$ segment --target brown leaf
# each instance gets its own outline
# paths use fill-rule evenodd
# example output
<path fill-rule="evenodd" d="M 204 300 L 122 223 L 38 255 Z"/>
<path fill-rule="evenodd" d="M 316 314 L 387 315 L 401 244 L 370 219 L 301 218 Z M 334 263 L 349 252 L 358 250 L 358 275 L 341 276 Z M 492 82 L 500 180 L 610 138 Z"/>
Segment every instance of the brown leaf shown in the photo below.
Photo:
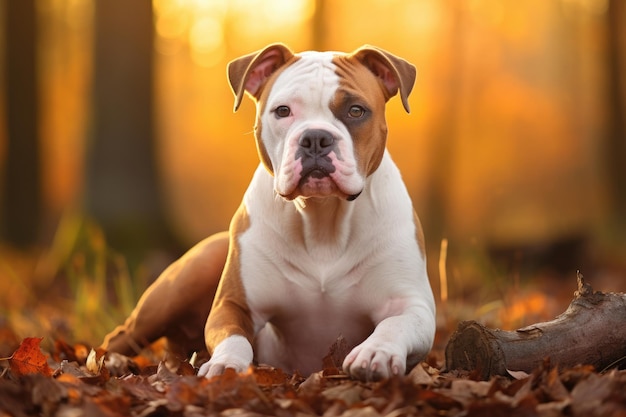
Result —
<path fill-rule="evenodd" d="M 196 371 L 194 367 L 188 362 L 185 361 L 180 363 L 176 373 L 181 376 L 192 376 L 196 375 Z"/>
<path fill-rule="evenodd" d="M 40 344 L 43 338 L 25 338 L 17 349 L 9 359 L 9 362 L 11 370 L 16 376 L 20 376 L 30 374 L 42 374 L 46 376 L 51 376 L 53 371 L 49 366 L 46 358 L 40 348 Z"/>
<path fill-rule="evenodd" d="M 168 402 L 167 407 L 170 412 L 179 412 L 184 410 L 185 406 L 190 404 L 198 406 L 204 405 L 207 401 L 207 396 L 203 388 L 206 384 L 206 380 L 204 379 L 192 377 L 180 377 L 170 383 L 166 391 L 165 396 Z"/>
<path fill-rule="evenodd" d="M 54 343 L 54 351 L 53 355 L 54 359 L 58 362 L 63 362 L 61 361 L 66 360 L 69 362 L 79 362 L 79 359 L 76 353 L 76 350 L 74 346 L 72 346 L 63 340 L 57 339 Z"/>
<path fill-rule="evenodd" d="M 548 374 L 541 388 L 550 401 L 563 401 L 569 399 L 570 395 L 568 391 L 562 383 L 557 369 L 553 368 Z"/>
<path fill-rule="evenodd" d="M 342 368 L 343 362 L 350 350 L 346 340 L 343 336 L 339 336 L 330 348 L 328 354 L 323 359 L 323 376 L 344 375 Z"/>
<path fill-rule="evenodd" d="M 354 382 L 349 382 L 325 389 L 321 392 L 321 396 L 328 400 L 340 400 L 344 404 L 350 406 L 361 401 L 362 401 L 365 388 L 359 384 Z"/>
<path fill-rule="evenodd" d="M 435 378 L 429 374 L 429 373 L 424 367 L 424 365 L 429 366 L 420 362 L 410 371 L 407 377 L 414 385 L 431 385 L 435 382 Z"/>
<path fill-rule="evenodd" d="M 70 375 L 76 378 L 87 378 L 93 376 L 85 370 L 80 367 L 77 362 L 70 362 L 66 360 L 62 360 L 59 370 L 62 376 L 66 375 Z"/>
<path fill-rule="evenodd" d="M 590 374 L 589 377 L 578 383 L 571 392 L 572 402 L 572 409 L 576 415 L 598 415 L 598 409 L 612 393 L 615 388 L 612 379 L 605 376 L 601 376 L 597 374 Z"/>
<path fill-rule="evenodd" d="M 507 373 L 512 377 L 517 380 L 521 380 L 525 379 L 529 377 L 529 375 L 527 372 L 521 371 L 515 371 L 507 369 Z"/>
<path fill-rule="evenodd" d="M 231 368 L 227 368 L 222 375 L 215 376 L 207 380 L 201 379 L 208 395 L 208 398 L 211 404 L 218 409 L 223 410 L 229 408 L 238 408 L 244 405 L 247 407 L 261 407 L 265 404 L 269 404 L 270 402 L 257 384 L 255 378 L 248 372 L 239 374 Z"/>
<path fill-rule="evenodd" d="M 68 396 L 68 388 L 54 379 L 45 377 L 39 372 L 29 377 L 33 383 L 31 391 L 33 404 L 37 405 L 42 411 L 42 415 L 54 415 L 58 406 L 67 400 Z"/>
<path fill-rule="evenodd" d="M 89 354 L 86 360 L 86 367 L 89 372 L 94 375 L 99 375 L 104 363 L 105 358 L 102 355 L 98 360 L 96 352 L 94 349 L 91 349 Z"/>
<path fill-rule="evenodd" d="M 158 381 L 163 382 L 169 384 L 179 379 L 181 377 L 169 369 L 167 365 L 164 361 L 161 361 L 158 366 L 156 376 Z"/>
<path fill-rule="evenodd" d="M 112 376 L 120 377 L 121 376 L 131 374 L 139 374 L 140 370 L 138 366 L 132 359 L 128 357 L 115 352 L 108 352 L 105 356 L 105 360 L 104 364 Z"/>
<path fill-rule="evenodd" d="M 290 378 L 285 372 L 280 369 L 268 366 L 258 366 L 257 368 L 249 368 L 253 374 L 257 384 L 262 387 L 268 386 L 281 385 L 286 383 Z"/>

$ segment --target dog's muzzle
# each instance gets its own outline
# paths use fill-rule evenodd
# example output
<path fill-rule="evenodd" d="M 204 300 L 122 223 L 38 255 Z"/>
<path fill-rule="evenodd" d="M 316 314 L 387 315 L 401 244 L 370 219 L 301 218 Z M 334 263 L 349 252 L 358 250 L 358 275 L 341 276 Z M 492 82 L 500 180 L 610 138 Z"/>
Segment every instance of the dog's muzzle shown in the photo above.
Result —
<path fill-rule="evenodd" d="M 294 156 L 293 173 L 297 173 L 297 178 L 291 177 L 291 187 L 286 187 L 289 192 L 279 194 L 290 201 L 299 195 L 307 197 L 317 196 L 321 197 L 333 195 L 342 196 L 351 202 L 360 195 L 360 191 L 355 194 L 347 193 L 343 191 L 346 184 L 345 168 L 340 149 L 340 140 L 329 130 L 313 128 L 303 131 L 297 140 Z"/>
<path fill-rule="evenodd" d="M 295 159 L 301 159 L 302 168 L 300 182 L 306 181 L 310 177 L 319 179 L 330 176 L 336 169 L 329 154 L 336 149 L 336 141 L 333 135 L 328 131 L 321 129 L 307 129 L 301 136 L 298 142 L 298 148 L 295 155 Z"/>

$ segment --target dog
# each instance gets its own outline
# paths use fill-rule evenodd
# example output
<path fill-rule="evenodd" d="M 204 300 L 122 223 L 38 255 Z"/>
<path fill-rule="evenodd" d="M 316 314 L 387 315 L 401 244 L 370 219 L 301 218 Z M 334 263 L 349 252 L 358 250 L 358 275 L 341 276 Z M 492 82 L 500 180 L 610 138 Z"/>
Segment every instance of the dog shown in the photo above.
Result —
<path fill-rule="evenodd" d="M 425 357 L 432 347 L 436 327 L 434 298 L 427 275 L 423 231 L 399 171 L 386 149 L 387 131 L 385 108 L 389 99 L 398 94 L 405 110 L 409 112 L 408 98 L 416 78 L 415 66 L 384 50 L 366 45 L 350 53 L 308 51 L 296 54 L 283 44 L 273 44 L 228 63 L 228 79 L 235 96 L 234 111 L 238 109 L 246 93 L 256 104 L 255 136 L 260 162 L 227 233 L 207 238 L 167 269 L 146 292 L 125 324 L 106 336 L 103 349 L 129 353 L 164 335 L 182 349 L 197 349 L 204 342 L 211 358 L 200 367 L 198 374 L 209 378 L 231 368 L 241 373 L 254 363 L 262 363 L 305 375 L 321 369 L 323 357 L 340 335 L 352 349 L 341 365 L 345 372 L 355 378 L 366 381 L 401 375 Z"/>

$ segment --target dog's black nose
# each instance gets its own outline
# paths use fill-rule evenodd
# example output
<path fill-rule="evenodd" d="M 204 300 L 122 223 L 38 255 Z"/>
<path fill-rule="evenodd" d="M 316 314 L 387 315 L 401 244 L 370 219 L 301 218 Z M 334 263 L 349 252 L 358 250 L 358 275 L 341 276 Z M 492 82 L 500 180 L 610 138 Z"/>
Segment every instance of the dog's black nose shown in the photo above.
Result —
<path fill-rule="evenodd" d="M 328 154 L 334 145 L 335 139 L 331 133 L 322 129 L 309 129 L 304 132 L 300 138 L 298 143 L 300 148 L 304 150 L 307 156 L 324 156 Z"/>

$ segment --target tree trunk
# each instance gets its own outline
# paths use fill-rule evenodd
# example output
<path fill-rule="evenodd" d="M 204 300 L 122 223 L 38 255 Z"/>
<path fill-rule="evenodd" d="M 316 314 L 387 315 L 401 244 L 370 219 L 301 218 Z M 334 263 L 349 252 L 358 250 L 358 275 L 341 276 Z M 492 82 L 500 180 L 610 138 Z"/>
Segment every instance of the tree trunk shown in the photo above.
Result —
<path fill-rule="evenodd" d="M 618 222 L 622 222 L 621 226 L 626 228 L 626 224 L 623 216 L 626 211 L 626 3 L 622 0 L 610 0 L 607 13 L 608 43 L 608 66 L 609 72 L 608 81 L 609 111 L 609 134 L 606 154 L 610 186 L 612 209 L 615 218 Z"/>
<path fill-rule="evenodd" d="M 323 51 L 327 49 L 328 45 L 328 33 L 329 29 L 327 24 L 328 20 L 326 16 L 327 2 L 326 0 L 315 0 L 315 10 L 311 25 L 312 33 L 312 43 L 311 48 L 312 50 Z"/>
<path fill-rule="evenodd" d="M 582 275 L 578 275 L 578 290 L 568 309 L 553 321 L 531 325 L 514 331 L 505 331 L 497 329 L 489 329 L 473 321 L 461 323 L 447 344 L 445 352 L 447 369 L 461 369 L 477 372 L 482 379 L 488 379 L 494 375 L 506 375 L 508 371 L 521 371 L 530 372 L 549 358 L 550 365 L 566 368 L 581 364 L 593 365 L 598 371 L 623 364 L 626 359 L 626 294 L 593 292 L 592 287 L 583 282 Z"/>
<path fill-rule="evenodd" d="M 131 257 L 141 257 L 146 249 L 153 249 L 172 242 L 165 218 L 156 159 L 156 144 L 153 123 L 153 18 L 151 2 L 147 0 L 107 0 L 95 2 L 95 43 L 93 133 L 87 157 L 86 210 L 103 228 L 109 244 Z"/>
<path fill-rule="evenodd" d="M 5 67 L 6 115 L 7 133 L 8 137 L 2 201 L 3 205 L 1 222 L 3 238 L 15 245 L 25 247 L 36 243 L 39 236 L 42 210 L 41 173 L 38 122 L 38 101 L 36 35 L 36 9 L 34 0 L 5 1 L 5 36 L 6 42 L 4 62 Z"/>

